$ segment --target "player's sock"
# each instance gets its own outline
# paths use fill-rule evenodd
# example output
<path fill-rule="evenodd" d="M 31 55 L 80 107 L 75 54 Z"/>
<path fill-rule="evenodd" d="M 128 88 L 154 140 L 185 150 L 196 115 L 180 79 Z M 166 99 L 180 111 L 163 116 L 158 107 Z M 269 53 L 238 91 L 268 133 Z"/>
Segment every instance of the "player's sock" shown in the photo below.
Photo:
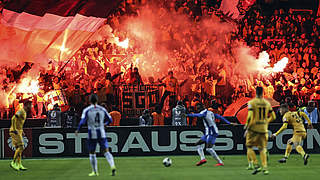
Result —
<path fill-rule="evenodd" d="M 267 170 L 267 158 L 266 149 L 265 148 L 261 150 L 260 153 L 261 163 L 264 170 Z"/>
<path fill-rule="evenodd" d="M 207 148 L 206 151 L 210 153 L 212 156 L 218 163 L 223 164 L 222 160 L 221 160 L 217 154 L 213 149 L 214 148 Z"/>
<path fill-rule="evenodd" d="M 112 169 L 115 168 L 114 159 L 111 153 L 110 152 L 106 152 L 104 155 L 106 158 L 109 164 Z"/>
<path fill-rule="evenodd" d="M 251 159 L 254 165 L 257 165 L 258 163 L 255 152 L 254 152 L 253 148 L 247 148 L 247 153 L 248 159 Z"/>
<path fill-rule="evenodd" d="M 93 172 L 97 173 L 97 163 L 96 154 L 89 154 L 90 161 L 92 168 Z"/>
<path fill-rule="evenodd" d="M 203 149 L 200 144 L 199 146 L 198 144 L 197 149 L 197 151 L 202 161 L 203 159 L 204 161 L 205 157 L 204 154 Z"/>
<path fill-rule="evenodd" d="M 20 165 L 21 165 L 21 161 L 22 155 L 23 150 L 21 148 L 17 148 L 19 149 L 18 153 L 19 151 L 17 159 L 17 164 Z"/>
<path fill-rule="evenodd" d="M 296 151 L 303 157 L 305 156 L 305 152 L 302 147 L 303 146 L 299 145 L 296 147 Z"/>
<path fill-rule="evenodd" d="M 288 158 L 292 150 L 292 145 L 288 143 L 286 149 L 285 153 L 285 157 Z"/>
<path fill-rule="evenodd" d="M 309 154 L 305 154 L 303 158 L 304 160 L 304 165 L 307 165 L 308 164 L 308 160 L 310 156 Z"/>
<path fill-rule="evenodd" d="M 19 154 L 19 150 L 17 148 L 14 154 L 13 161 L 15 163 L 17 163 L 17 159 Z"/>
<path fill-rule="evenodd" d="M 254 169 L 254 165 L 252 161 L 248 162 L 248 165 L 247 170 L 253 170 Z"/>

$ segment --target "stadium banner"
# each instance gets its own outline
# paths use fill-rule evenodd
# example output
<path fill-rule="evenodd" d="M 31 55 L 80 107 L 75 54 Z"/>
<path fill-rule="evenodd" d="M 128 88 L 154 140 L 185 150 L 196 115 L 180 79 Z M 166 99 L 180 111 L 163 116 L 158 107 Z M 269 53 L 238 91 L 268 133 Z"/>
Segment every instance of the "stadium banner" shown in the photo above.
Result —
<path fill-rule="evenodd" d="M 47 0 L 43 1 L 35 0 L 17 0 L 13 1 L 6 1 L 3 8 L 0 13 L 1 14 L 0 23 L 0 51 L 11 52 L 1 54 L 0 59 L 13 62 L 19 62 L 23 59 L 43 61 L 48 59 L 52 59 L 60 61 L 64 61 L 70 58 L 89 38 L 93 36 L 106 21 L 111 12 L 117 7 L 122 0 L 72 0 Z"/>
<path fill-rule="evenodd" d="M 120 103 L 121 101 L 120 107 L 121 105 L 121 111 L 124 117 L 127 118 L 139 117 L 145 109 L 150 109 L 148 110 L 154 111 L 155 107 L 157 103 L 160 99 L 160 91 L 161 85 L 123 85 L 116 89 L 120 90 L 121 98 Z"/>
<path fill-rule="evenodd" d="M 1 133 L 3 134 L 2 147 L 3 158 L 4 157 L 13 157 L 15 149 L 15 148 L 12 143 L 12 139 L 10 135 L 9 134 L 9 129 L 3 129 Z M 33 144 L 32 137 L 33 136 L 31 128 L 28 128 L 24 129 L 25 136 L 23 136 L 24 147 L 25 149 L 23 153 L 23 156 L 26 157 L 32 157 L 33 147 L 32 149 Z"/>
<path fill-rule="evenodd" d="M 197 127 L 171 126 L 155 127 L 107 127 L 107 135 L 111 152 L 116 156 L 149 156 L 153 155 L 157 156 L 170 155 L 196 155 L 196 147 L 192 145 L 203 135 L 203 131 Z M 87 144 L 87 133 L 84 128 L 76 137 L 73 129 L 57 129 L 52 128 L 48 129 L 32 129 L 32 138 L 27 135 L 29 142 L 27 148 L 32 148 L 32 157 L 83 157 L 88 155 Z M 219 130 L 219 136 L 216 141 L 215 149 L 220 155 L 241 154 L 246 154 L 243 126 L 220 125 Z M 315 124 L 313 129 L 309 129 L 306 140 L 304 140 L 303 147 L 307 153 L 320 153 L 320 124 Z M 268 145 L 268 149 L 271 154 L 280 154 L 284 153 L 286 145 L 288 139 L 292 137 L 292 129 L 287 129 L 274 140 L 269 140 Z M 5 147 L 5 158 L 12 158 L 12 150 Z M 281 127 L 281 124 L 270 125 L 270 129 L 273 133 Z M 5 146 L 9 147 L 8 135 L 5 135 Z M 100 150 L 98 147 L 96 152 L 101 156 Z M 9 134 L 6 129 L 4 134 Z M 10 150 L 10 153 L 6 152 Z"/>

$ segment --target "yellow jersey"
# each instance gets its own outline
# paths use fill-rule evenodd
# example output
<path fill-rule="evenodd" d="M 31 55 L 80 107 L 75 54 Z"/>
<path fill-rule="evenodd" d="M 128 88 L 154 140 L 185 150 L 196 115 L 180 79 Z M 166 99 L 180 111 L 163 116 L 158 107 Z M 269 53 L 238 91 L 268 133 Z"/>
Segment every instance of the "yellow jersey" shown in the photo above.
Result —
<path fill-rule="evenodd" d="M 22 133 L 23 131 L 23 126 L 26 119 L 27 113 L 26 115 L 26 111 L 22 108 L 21 109 L 17 111 L 17 113 L 13 116 L 11 120 L 11 124 L 10 131 L 17 131 L 18 133 Z"/>
<path fill-rule="evenodd" d="M 307 121 L 308 119 L 308 125 L 310 121 L 307 115 L 303 112 L 299 112 L 295 111 L 293 112 L 289 111 L 288 113 L 287 111 L 283 117 L 283 123 L 287 123 L 293 126 L 294 132 L 306 132 L 306 130 L 304 126 L 304 122 L 302 118 L 303 116 Z"/>
<path fill-rule="evenodd" d="M 272 114 L 273 112 L 273 110 L 269 102 L 263 98 L 255 98 L 248 102 L 248 116 L 246 124 L 246 126 L 248 129 L 249 130 L 260 133 L 267 133 L 268 131 L 268 126 L 271 112 Z"/>

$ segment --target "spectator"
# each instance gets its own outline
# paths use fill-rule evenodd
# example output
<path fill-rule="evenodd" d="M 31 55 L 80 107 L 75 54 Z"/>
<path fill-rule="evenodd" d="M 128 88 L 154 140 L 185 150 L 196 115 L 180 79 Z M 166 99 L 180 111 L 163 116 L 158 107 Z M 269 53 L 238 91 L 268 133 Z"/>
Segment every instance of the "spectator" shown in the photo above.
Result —
<path fill-rule="evenodd" d="M 37 117 L 39 118 L 43 117 L 44 100 L 44 98 L 43 100 L 44 92 L 45 91 L 41 90 L 40 91 L 37 95 Z"/>
<path fill-rule="evenodd" d="M 152 113 L 153 121 L 153 125 L 156 126 L 163 126 L 164 124 L 164 116 L 162 112 L 161 113 L 161 109 L 160 105 L 156 105 L 155 110 L 156 111 Z"/>
<path fill-rule="evenodd" d="M 176 107 L 172 109 L 172 125 L 175 126 L 186 126 L 187 124 L 187 119 L 185 115 L 186 113 L 186 108 L 184 106 L 182 101 L 178 101 Z"/>
<path fill-rule="evenodd" d="M 164 82 L 166 87 L 164 92 L 161 98 L 160 105 L 162 109 L 165 101 L 165 100 L 168 96 L 172 96 L 175 101 L 178 89 L 178 81 L 173 75 L 173 71 L 169 71 L 168 73 L 168 77 L 165 77 Z M 173 102 L 169 103 L 172 104 L 172 103 Z"/>
<path fill-rule="evenodd" d="M 112 124 L 111 122 L 110 126 L 120 126 L 121 114 L 117 107 L 115 105 L 112 109 L 111 113 L 110 111 L 110 115 L 112 118 Z"/>
<path fill-rule="evenodd" d="M 114 98 L 115 98 L 114 93 L 114 82 L 112 82 L 122 74 L 124 73 L 122 72 L 121 72 L 112 76 L 110 72 L 109 71 L 106 75 L 105 87 L 106 101 L 106 102 L 108 106 L 113 105 L 115 101 Z"/>
<path fill-rule="evenodd" d="M 197 104 L 201 102 L 200 99 L 200 95 L 199 94 L 195 94 L 194 98 L 192 99 L 191 104 L 192 107 L 196 107 L 196 103 Z"/>
<path fill-rule="evenodd" d="M 143 84 L 143 83 L 142 79 L 140 75 L 137 67 L 134 68 L 133 73 L 132 70 L 132 64 L 131 67 L 129 70 L 129 77 L 130 75 L 129 83 L 135 85 L 139 85 Z"/>
<path fill-rule="evenodd" d="M 282 103 L 282 101 L 285 99 L 282 99 L 286 96 L 284 96 L 283 87 L 281 85 L 277 85 L 276 91 L 275 91 L 273 95 L 273 100 L 274 98 L 277 102 Z"/>
<path fill-rule="evenodd" d="M 149 126 L 153 125 L 153 120 L 150 114 L 150 111 L 147 109 L 145 109 L 142 114 L 139 118 L 139 126 Z"/>
<path fill-rule="evenodd" d="M 307 106 L 305 110 L 304 111 L 307 116 L 308 116 L 311 121 L 312 124 L 318 123 L 319 113 L 318 109 L 315 106 L 315 102 L 313 101 L 309 101 Z M 307 123 L 306 121 L 305 123 Z"/>
<path fill-rule="evenodd" d="M 74 107 L 70 107 L 68 111 L 63 114 L 65 123 L 64 122 L 64 127 L 67 128 L 77 128 L 78 123 L 79 119 L 79 116 L 75 110 L 75 108 Z"/>
<path fill-rule="evenodd" d="M 58 105 L 59 104 L 55 104 L 53 110 L 47 112 L 47 121 L 45 125 L 47 127 L 53 127 L 57 128 L 61 127 L 61 120 L 62 114 L 60 109 Z"/>

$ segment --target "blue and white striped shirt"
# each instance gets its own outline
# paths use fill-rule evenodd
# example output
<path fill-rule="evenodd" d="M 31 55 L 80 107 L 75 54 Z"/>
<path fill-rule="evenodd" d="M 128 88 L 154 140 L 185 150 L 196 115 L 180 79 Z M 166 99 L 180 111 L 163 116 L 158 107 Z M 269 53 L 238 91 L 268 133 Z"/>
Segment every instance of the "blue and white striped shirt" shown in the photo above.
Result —
<path fill-rule="evenodd" d="M 111 123 L 112 121 L 112 119 L 110 115 L 104 107 L 97 105 L 91 105 L 84 109 L 82 114 L 80 123 L 78 127 L 78 130 L 80 130 L 81 126 L 85 124 L 86 122 L 88 125 L 88 139 L 93 139 L 106 138 L 106 133 L 104 127 L 104 125 L 107 125 Z M 106 123 L 104 123 L 104 122 L 106 118 Z"/>

